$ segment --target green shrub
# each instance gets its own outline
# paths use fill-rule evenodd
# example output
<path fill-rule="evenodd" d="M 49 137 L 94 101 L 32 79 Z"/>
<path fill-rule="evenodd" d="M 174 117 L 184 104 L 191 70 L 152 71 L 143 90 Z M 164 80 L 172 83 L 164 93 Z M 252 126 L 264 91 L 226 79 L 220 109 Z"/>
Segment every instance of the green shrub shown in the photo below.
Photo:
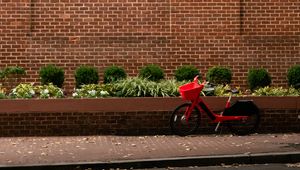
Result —
<path fill-rule="evenodd" d="M 6 78 L 10 75 L 24 75 L 26 72 L 24 68 L 17 66 L 11 66 L 13 67 L 8 67 L 3 70 L 0 70 L 0 79 Z"/>
<path fill-rule="evenodd" d="M 104 71 L 104 82 L 105 84 L 118 81 L 118 80 L 125 79 L 127 76 L 125 70 L 123 68 L 115 66 L 113 66 L 106 68 Z"/>
<path fill-rule="evenodd" d="M 300 65 L 295 65 L 291 67 L 290 67 L 287 74 L 288 82 L 289 86 L 294 86 L 292 87 L 300 88 Z"/>
<path fill-rule="evenodd" d="M 209 69 L 206 75 L 206 80 L 214 84 L 223 84 L 221 85 L 229 84 L 231 83 L 232 75 L 232 73 L 230 69 L 225 67 L 217 66 L 216 66 Z"/>
<path fill-rule="evenodd" d="M 287 89 L 280 87 L 273 87 L 265 86 L 267 87 L 260 88 L 255 90 L 252 95 L 259 96 L 298 96 L 300 95 L 300 91 L 292 87 L 291 87 Z"/>
<path fill-rule="evenodd" d="M 151 64 L 152 65 L 148 65 L 142 68 L 139 73 L 139 77 L 147 79 L 153 81 L 158 81 L 162 79 L 164 79 L 164 73 L 162 69 L 157 65 Z"/>
<path fill-rule="evenodd" d="M 83 85 L 92 84 L 98 84 L 99 78 L 98 72 L 96 68 L 89 66 L 81 66 L 75 70 L 75 74 L 76 88 L 78 88 Z"/>
<path fill-rule="evenodd" d="M 241 92 L 240 88 L 236 88 L 236 90 L 239 92 L 237 93 L 232 94 L 231 91 L 232 88 L 227 84 L 225 85 L 220 85 L 222 84 L 218 85 L 215 87 L 214 94 L 216 96 L 231 96 L 229 95 L 236 96 L 241 96 L 242 94 L 242 90 Z"/>
<path fill-rule="evenodd" d="M 41 83 L 42 85 L 46 85 L 50 83 L 51 83 L 56 86 L 60 88 L 62 88 L 64 80 L 64 71 L 63 69 L 58 67 L 51 64 L 43 67 L 42 67 L 39 73 L 41 79 Z"/>
<path fill-rule="evenodd" d="M 258 69 L 250 69 L 248 73 L 248 79 L 247 77 L 249 87 L 251 91 L 255 90 L 255 89 L 263 87 L 268 86 L 271 84 L 271 77 L 267 71 L 266 69 L 262 68 Z"/>
<path fill-rule="evenodd" d="M 184 84 L 186 82 L 180 82 L 173 80 L 163 80 L 157 83 L 144 78 L 141 78 L 136 77 L 132 78 L 128 78 L 114 83 L 112 88 L 115 96 L 122 97 L 158 97 L 175 96 L 179 96 L 179 94 L 178 90 L 179 86 Z"/>
<path fill-rule="evenodd" d="M 182 66 L 178 68 L 175 72 L 175 76 L 174 74 L 176 80 L 179 81 L 189 81 L 193 80 L 194 77 L 198 75 L 199 77 L 200 75 L 200 73 L 198 69 L 194 66 L 193 66 L 185 65 L 187 66 Z"/>
<path fill-rule="evenodd" d="M 2 84 L 0 84 L 0 99 L 2 99 L 6 98 L 6 89 L 2 87 Z"/>

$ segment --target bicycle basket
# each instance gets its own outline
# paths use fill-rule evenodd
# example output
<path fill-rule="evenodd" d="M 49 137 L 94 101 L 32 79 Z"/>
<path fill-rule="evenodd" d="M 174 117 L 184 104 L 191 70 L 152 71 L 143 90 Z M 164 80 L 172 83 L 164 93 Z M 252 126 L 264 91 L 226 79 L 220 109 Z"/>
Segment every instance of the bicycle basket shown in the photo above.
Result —
<path fill-rule="evenodd" d="M 193 82 L 189 83 L 188 83 L 179 87 L 179 91 L 183 99 L 188 100 L 196 100 L 199 96 L 200 93 L 204 86 L 204 85 Z"/>

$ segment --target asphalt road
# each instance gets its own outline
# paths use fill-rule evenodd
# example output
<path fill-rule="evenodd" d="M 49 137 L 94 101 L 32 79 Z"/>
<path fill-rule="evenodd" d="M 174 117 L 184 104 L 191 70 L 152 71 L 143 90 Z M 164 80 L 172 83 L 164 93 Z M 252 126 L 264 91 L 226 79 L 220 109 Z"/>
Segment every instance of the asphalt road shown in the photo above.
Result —
<path fill-rule="evenodd" d="M 150 169 L 153 170 L 300 170 L 300 163 L 295 163 L 297 164 L 266 164 L 248 165 L 230 165 L 216 166 L 198 167 L 172 167 L 166 168 Z"/>

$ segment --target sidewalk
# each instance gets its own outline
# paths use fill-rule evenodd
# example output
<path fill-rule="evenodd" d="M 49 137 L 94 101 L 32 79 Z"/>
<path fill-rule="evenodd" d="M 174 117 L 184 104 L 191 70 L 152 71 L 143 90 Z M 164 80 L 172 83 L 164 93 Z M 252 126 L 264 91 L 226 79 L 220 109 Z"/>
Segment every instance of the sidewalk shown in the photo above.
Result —
<path fill-rule="evenodd" d="M 289 159 L 293 162 L 300 162 L 300 134 L 257 134 L 243 137 L 228 135 L 204 135 L 183 137 L 175 136 L 87 136 L 65 137 L 20 137 L 0 138 L 0 167 L 14 167 L 14 168 L 30 166 L 41 166 L 82 165 L 86 165 L 108 167 L 117 167 L 122 168 L 127 167 L 145 167 L 165 165 L 165 166 L 176 165 L 176 162 L 181 164 L 188 163 L 192 164 L 194 162 L 200 164 L 216 164 L 221 162 L 228 163 L 242 163 L 239 161 L 254 161 L 256 157 L 261 159 L 255 161 L 268 161 L 279 159 Z M 286 162 L 290 160 L 281 160 Z"/>

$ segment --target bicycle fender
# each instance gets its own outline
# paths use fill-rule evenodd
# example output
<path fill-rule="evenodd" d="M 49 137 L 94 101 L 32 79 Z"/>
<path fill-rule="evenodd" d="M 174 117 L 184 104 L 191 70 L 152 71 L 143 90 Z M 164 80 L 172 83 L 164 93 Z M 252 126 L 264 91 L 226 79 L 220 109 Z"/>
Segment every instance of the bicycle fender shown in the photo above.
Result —
<path fill-rule="evenodd" d="M 238 100 L 230 107 L 224 111 L 223 115 L 226 116 L 248 116 L 253 114 L 254 113 L 259 113 L 259 109 L 254 103 L 252 100 Z"/>

